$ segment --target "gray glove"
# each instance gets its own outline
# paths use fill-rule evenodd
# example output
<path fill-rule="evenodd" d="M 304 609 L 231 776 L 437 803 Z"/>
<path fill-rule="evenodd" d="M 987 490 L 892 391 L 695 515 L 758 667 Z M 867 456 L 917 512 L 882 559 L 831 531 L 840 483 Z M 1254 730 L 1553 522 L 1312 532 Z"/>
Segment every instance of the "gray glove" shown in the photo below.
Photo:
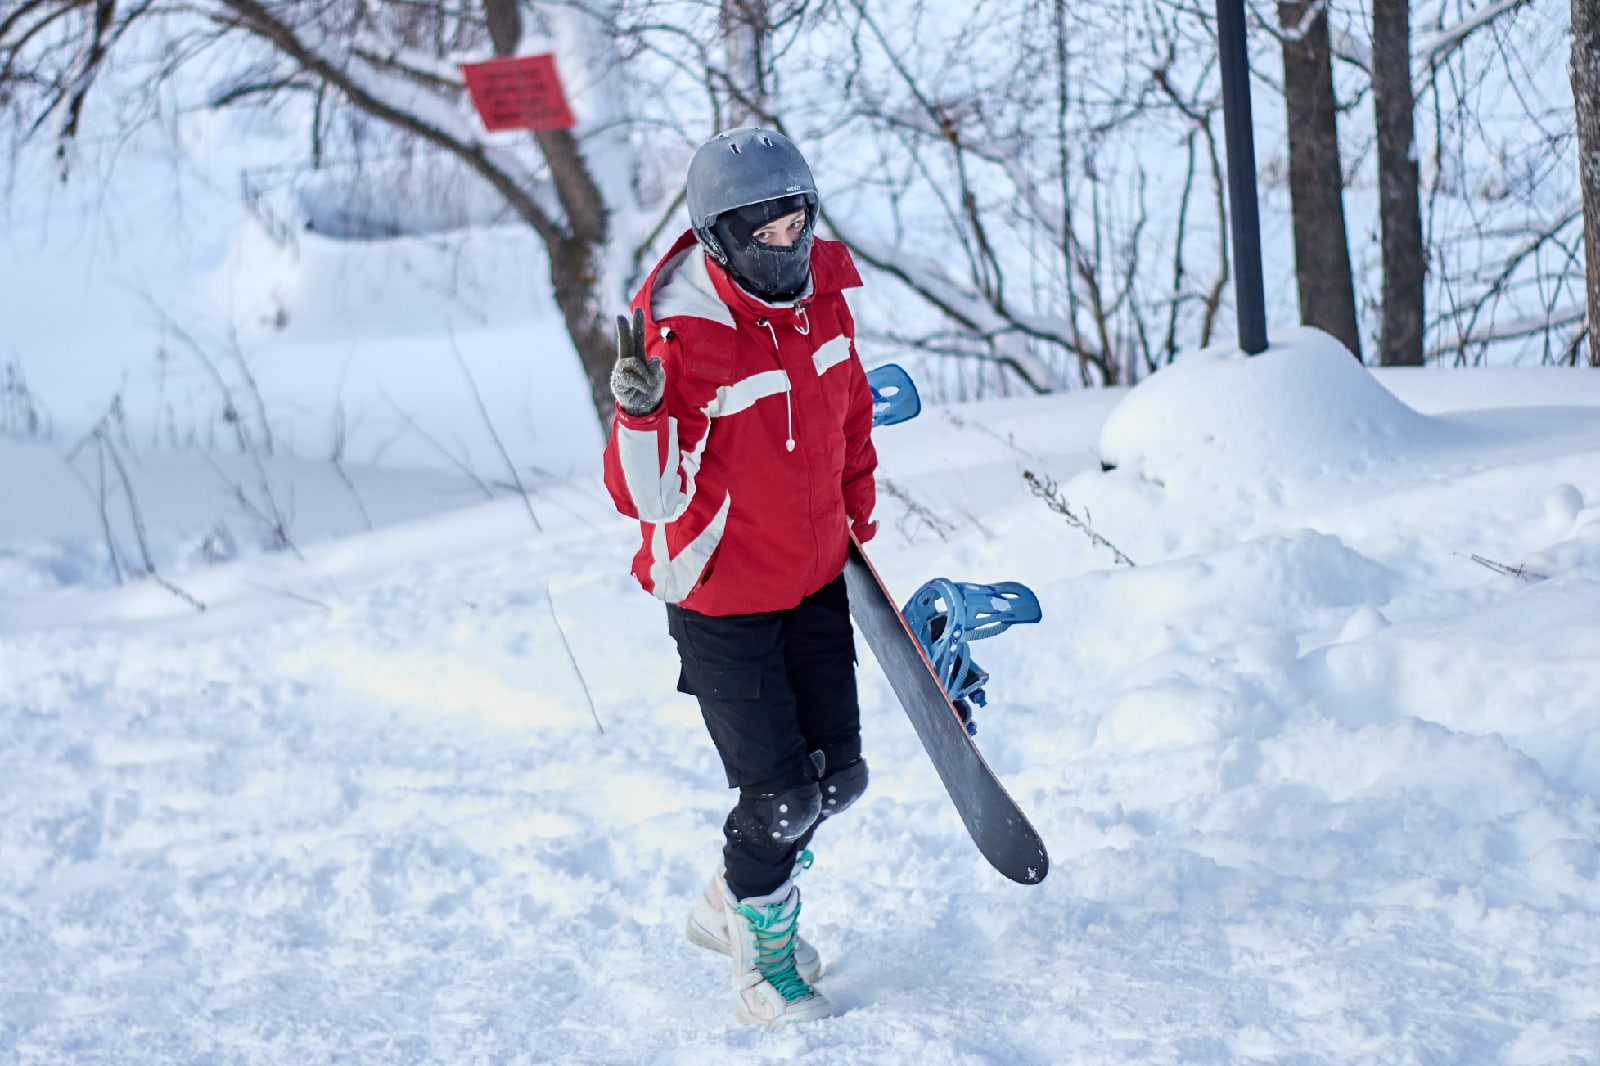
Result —
<path fill-rule="evenodd" d="M 631 325 L 625 316 L 617 316 L 617 359 L 610 377 L 610 386 L 619 407 L 630 416 L 642 417 L 651 413 L 661 404 L 665 385 L 665 374 L 659 357 L 646 360 L 644 346 L 644 312 L 636 308 Z"/>

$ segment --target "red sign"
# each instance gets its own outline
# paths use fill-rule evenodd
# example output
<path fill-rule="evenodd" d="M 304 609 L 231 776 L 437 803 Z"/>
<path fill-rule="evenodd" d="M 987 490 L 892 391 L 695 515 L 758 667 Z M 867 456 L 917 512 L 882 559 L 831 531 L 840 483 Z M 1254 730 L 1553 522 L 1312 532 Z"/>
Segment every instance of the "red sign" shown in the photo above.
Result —
<path fill-rule="evenodd" d="M 565 96 L 555 68 L 554 57 L 549 54 L 502 58 L 461 66 L 471 98 L 488 131 L 512 129 L 550 130 L 572 128 L 576 122 Z"/>

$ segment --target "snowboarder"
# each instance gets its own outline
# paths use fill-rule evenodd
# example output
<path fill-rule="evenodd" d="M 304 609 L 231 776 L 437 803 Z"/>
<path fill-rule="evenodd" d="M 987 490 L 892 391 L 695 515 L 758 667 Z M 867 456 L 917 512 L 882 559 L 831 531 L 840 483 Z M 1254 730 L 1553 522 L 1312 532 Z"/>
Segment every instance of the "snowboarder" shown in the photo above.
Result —
<path fill-rule="evenodd" d="M 618 408 L 605 456 L 605 480 L 618 509 L 641 523 L 642 543 L 631 569 L 642 587 L 664 601 L 681 665 L 678 689 L 698 698 L 705 724 L 738 798 L 724 824 L 723 860 L 688 918 L 691 941 L 732 955 L 737 1018 L 769 1026 L 827 1016 L 832 1005 L 812 986 L 820 967 L 815 951 L 797 935 L 800 897 L 793 875 L 810 862 L 809 841 L 821 821 L 848 808 L 867 788 L 867 765 L 861 755 L 853 634 L 842 573 L 852 532 L 863 543 L 873 536 L 876 454 L 871 440 L 872 402 L 843 291 L 862 283 L 845 246 L 815 236 L 819 201 L 809 166 L 793 142 L 773 130 L 740 127 L 701 145 L 689 164 L 685 193 L 691 222 L 633 299 L 633 318 L 618 318 L 618 359 L 610 381 Z"/>

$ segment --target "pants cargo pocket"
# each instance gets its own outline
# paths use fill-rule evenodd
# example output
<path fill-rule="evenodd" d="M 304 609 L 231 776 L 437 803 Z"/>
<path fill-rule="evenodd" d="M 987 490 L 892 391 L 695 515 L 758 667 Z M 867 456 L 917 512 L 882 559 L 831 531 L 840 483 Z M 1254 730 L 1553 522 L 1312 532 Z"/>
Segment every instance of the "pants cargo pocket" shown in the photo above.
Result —
<path fill-rule="evenodd" d="M 699 698 L 727 702 L 752 701 L 759 700 L 761 693 L 761 670 L 757 668 L 720 669 L 714 668 L 692 668 L 686 665 L 680 670 L 679 691 Z"/>

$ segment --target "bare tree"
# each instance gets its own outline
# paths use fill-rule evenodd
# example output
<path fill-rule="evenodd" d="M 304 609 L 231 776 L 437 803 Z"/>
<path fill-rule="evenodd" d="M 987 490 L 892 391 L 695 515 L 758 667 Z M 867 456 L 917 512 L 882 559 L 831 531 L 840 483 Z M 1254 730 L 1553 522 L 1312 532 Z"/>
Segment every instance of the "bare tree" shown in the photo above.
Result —
<path fill-rule="evenodd" d="M 464 83 L 451 57 L 487 46 L 498 56 L 514 53 L 524 34 L 518 0 L 442 0 L 429 4 L 345 0 L 295 5 L 259 0 L 200 0 L 174 8 L 148 3 L 118 5 L 111 0 L 26 0 L 0 17 L 0 97 L 24 116 L 23 136 L 51 135 L 63 167 L 68 166 L 82 117 L 113 54 L 153 35 L 161 41 L 143 89 L 154 108 L 163 98 L 163 83 L 182 67 L 228 55 L 230 71 L 211 96 L 218 107 L 265 103 L 302 93 L 315 95 L 318 116 L 314 138 L 331 127 L 326 113 L 340 107 L 374 127 L 448 158 L 495 190 L 519 219 L 536 231 L 550 254 L 550 285 L 586 374 L 598 416 L 605 422 L 613 409 L 607 381 L 612 359 L 608 309 L 621 297 L 619 280 L 605 277 L 603 253 L 610 238 L 607 205 L 578 137 L 565 129 L 534 134 L 538 160 L 485 139 L 461 107 Z M 543 18 L 551 24 L 594 22 L 594 9 L 544 4 Z"/>
<path fill-rule="evenodd" d="M 1333 335 L 1360 360 L 1361 347 L 1343 202 L 1343 176 L 1337 129 L 1337 103 L 1334 91 L 1326 0 L 1278 0 L 1284 70 L 1284 90 L 1288 119 L 1289 172 L 1297 284 L 1302 321 Z"/>
<path fill-rule="evenodd" d="M 1373 39 L 1371 73 L 1376 123 L 1380 226 L 1383 264 L 1383 289 L 1378 361 L 1383 365 L 1422 365 L 1424 361 L 1425 282 L 1426 264 L 1420 208 L 1419 175 L 1415 138 L 1415 105 L 1410 66 L 1411 33 L 1409 0 L 1373 0 Z"/>
<path fill-rule="evenodd" d="M 1134 382 L 1184 348 L 1208 339 L 1227 281 L 1226 249 L 1210 237 L 1223 231 L 1221 170 L 1211 126 L 1221 107 L 1206 21 L 1162 0 L 1113 8 L 1048 0 L 938 12 L 851 0 L 827 8 L 829 39 L 842 43 L 843 57 L 827 60 L 835 95 L 828 105 L 785 111 L 786 122 L 848 134 L 854 156 L 871 162 L 856 174 L 850 208 L 870 202 L 872 217 L 825 201 L 827 223 L 865 263 L 892 280 L 899 310 L 874 340 L 923 353 L 951 396 Z M 1188 163 L 1178 172 L 1128 149 L 1145 139 L 1182 146 Z M 1007 55 L 1006 63 L 973 64 L 971 55 Z"/>
<path fill-rule="evenodd" d="M 1600 12 L 1592 0 L 1572 0 L 1570 74 L 1575 105 L 1581 192 L 1584 222 L 1583 232 L 1589 360 L 1591 366 L 1600 367 Z"/>
<path fill-rule="evenodd" d="M 786 131 L 806 150 L 822 186 L 825 224 L 873 275 L 862 333 L 875 352 L 911 357 L 933 396 L 960 397 L 1132 382 L 1185 349 L 1209 343 L 1228 297 L 1228 238 L 1215 122 L 1221 111 L 1212 10 L 1190 0 L 1122 0 L 1109 6 L 1038 0 L 932 5 L 879 0 L 340 0 L 295 4 L 249 0 L 183 0 L 178 5 L 82 0 L 0 0 L 0 114 L 61 147 L 64 167 L 112 58 L 135 46 L 133 26 L 171 30 L 147 69 L 168 72 L 191 58 L 231 72 L 211 93 L 214 104 L 237 107 L 302 99 L 315 116 L 310 159 L 330 154 L 341 130 L 387 149 L 404 143 L 428 168 L 448 164 L 489 189 L 550 248 L 550 281 L 602 418 L 609 414 L 610 315 L 682 225 L 682 176 L 693 148 L 718 129 L 757 121 Z M 1542 347 L 1551 362 L 1570 351 L 1583 310 L 1582 202 L 1573 183 L 1571 101 L 1542 98 L 1545 80 L 1527 77 L 1569 25 L 1530 0 L 1451 1 L 1408 25 L 1404 0 L 1374 0 L 1371 55 L 1328 19 L 1331 0 L 1282 0 L 1254 35 L 1256 47 L 1283 51 L 1285 94 L 1301 314 L 1360 354 L 1357 309 L 1381 296 L 1351 271 L 1331 58 L 1372 75 L 1385 263 L 1380 359 L 1476 361 Z M 627 92 L 626 105 L 572 133 L 489 139 L 464 115 L 456 56 L 511 54 L 543 32 L 564 66 L 589 66 L 585 105 L 612 90 Z M 1591 71 L 1575 50 L 1593 2 L 1573 11 L 1574 83 Z M 1523 107 L 1528 122 L 1487 121 L 1499 104 Z M 599 155 L 605 136 L 630 144 Z"/>
<path fill-rule="evenodd" d="M 1569 18 L 1526 0 L 1495 0 L 1475 7 L 1443 12 L 1417 36 L 1419 118 L 1426 115 L 1431 141 L 1423 155 L 1430 171 L 1425 189 L 1429 263 L 1428 358 L 1466 365 L 1535 356 L 1545 363 L 1574 363 L 1582 349 L 1584 312 L 1583 216 L 1570 87 L 1531 73 L 1547 71 L 1552 48 L 1571 46 Z"/>
<path fill-rule="evenodd" d="M 770 81 L 773 73 L 771 51 L 774 30 L 769 0 L 720 0 L 720 27 L 726 48 L 731 96 L 728 125 L 735 127 L 770 121 L 771 109 Z"/>

